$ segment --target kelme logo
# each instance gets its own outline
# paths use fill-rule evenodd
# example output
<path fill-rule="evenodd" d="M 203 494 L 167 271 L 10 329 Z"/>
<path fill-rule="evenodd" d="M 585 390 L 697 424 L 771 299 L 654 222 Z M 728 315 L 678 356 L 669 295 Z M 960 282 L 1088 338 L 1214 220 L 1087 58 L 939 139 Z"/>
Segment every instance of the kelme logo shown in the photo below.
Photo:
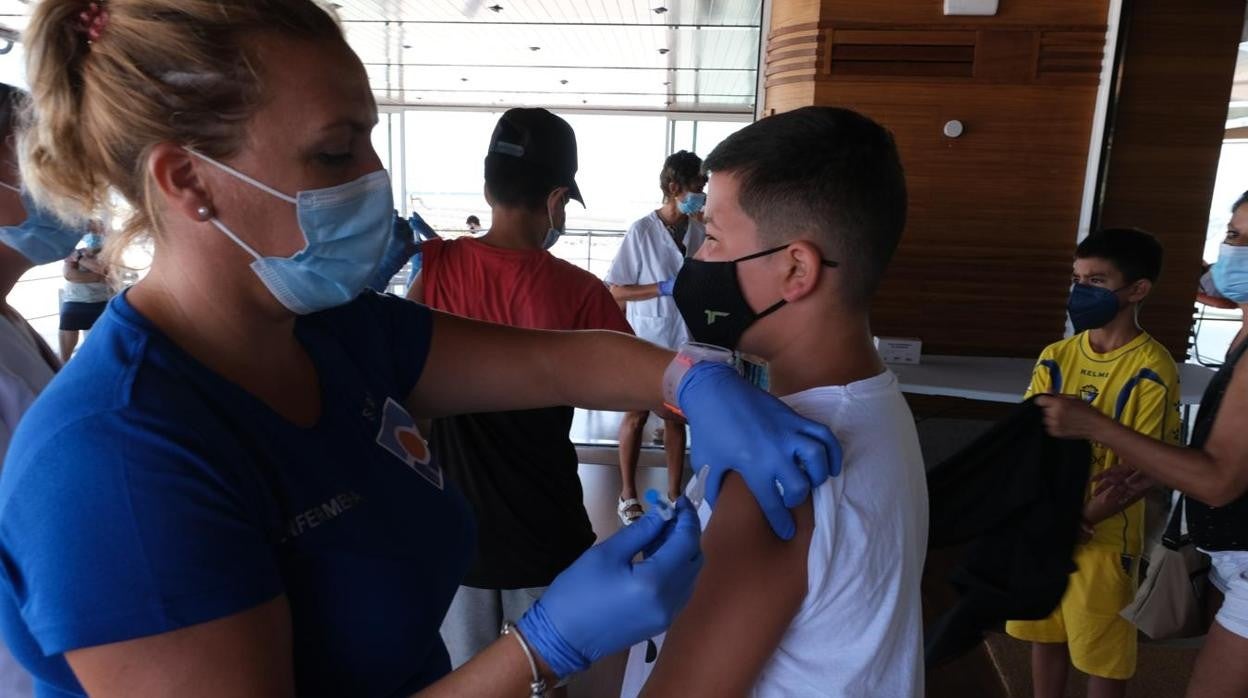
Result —
<path fill-rule="evenodd" d="M 707 310 L 705 312 L 707 320 L 706 324 L 709 326 L 714 324 L 717 319 L 729 317 L 729 313 L 719 311 Z"/>

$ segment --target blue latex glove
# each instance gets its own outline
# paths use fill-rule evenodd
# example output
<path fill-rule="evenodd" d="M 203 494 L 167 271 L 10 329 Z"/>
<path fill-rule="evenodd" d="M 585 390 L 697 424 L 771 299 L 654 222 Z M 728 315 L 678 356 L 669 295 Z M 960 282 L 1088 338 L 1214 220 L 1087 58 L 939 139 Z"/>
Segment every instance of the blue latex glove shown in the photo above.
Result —
<path fill-rule="evenodd" d="M 721 488 L 724 475 L 731 470 L 740 474 L 757 500 L 773 530 L 784 540 L 790 540 L 797 530 L 790 509 L 805 501 L 812 489 L 840 473 L 842 454 L 839 442 L 826 426 L 799 416 L 777 398 L 750 385 L 729 365 L 712 362 L 701 362 L 691 367 L 682 380 L 677 393 L 679 406 L 689 422 L 692 433 L 692 464 L 695 471 L 705 465 L 710 467 L 706 487 L 706 501 L 713 506 Z"/>
<path fill-rule="evenodd" d="M 672 279 L 666 280 L 658 283 L 659 296 L 672 296 L 676 279 Z"/>
<path fill-rule="evenodd" d="M 366 283 L 366 287 L 377 292 L 384 292 L 395 274 L 406 264 L 412 255 L 419 251 L 419 244 L 413 240 L 413 232 L 408 223 L 396 214 L 392 223 L 392 234 L 388 241 L 380 261 L 372 276 Z"/>
<path fill-rule="evenodd" d="M 413 212 L 408 219 L 407 223 L 414 234 L 421 240 L 427 240 L 440 239 L 440 237 L 428 223 L 417 213 Z"/>
<path fill-rule="evenodd" d="M 654 510 L 588 551 L 554 580 L 543 596 L 526 612 L 517 625 L 526 641 L 560 679 L 581 671 L 594 662 L 665 630 L 691 596 L 694 581 L 702 564 L 699 521 L 689 501 L 683 498 L 677 502 L 677 513 L 671 522 L 665 522 Z M 644 562 L 632 562 L 639 551 L 648 553 Z"/>

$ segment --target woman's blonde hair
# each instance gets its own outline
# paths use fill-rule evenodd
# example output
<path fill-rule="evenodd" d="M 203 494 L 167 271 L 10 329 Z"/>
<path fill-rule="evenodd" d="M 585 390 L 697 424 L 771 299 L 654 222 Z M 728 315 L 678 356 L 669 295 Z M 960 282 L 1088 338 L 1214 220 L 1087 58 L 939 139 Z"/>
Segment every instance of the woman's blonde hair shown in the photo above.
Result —
<path fill-rule="evenodd" d="M 346 42 L 337 21 L 313 0 L 108 0 L 96 4 L 80 0 L 43 0 L 37 4 L 24 36 L 30 97 L 18 143 L 23 179 L 36 201 L 67 221 L 82 221 L 107 207 L 110 190 L 118 191 L 131 205 L 132 212 L 124 219 L 120 233 L 109 236 L 107 253 L 113 257 L 140 236 L 156 233 L 160 222 L 146 163 L 152 148 L 161 143 L 176 143 L 218 158 L 228 157 L 243 144 L 245 123 L 264 99 L 261 77 L 244 42 L 249 35 L 265 31 L 302 39 Z M 87 31 L 93 17 L 95 31 Z"/>

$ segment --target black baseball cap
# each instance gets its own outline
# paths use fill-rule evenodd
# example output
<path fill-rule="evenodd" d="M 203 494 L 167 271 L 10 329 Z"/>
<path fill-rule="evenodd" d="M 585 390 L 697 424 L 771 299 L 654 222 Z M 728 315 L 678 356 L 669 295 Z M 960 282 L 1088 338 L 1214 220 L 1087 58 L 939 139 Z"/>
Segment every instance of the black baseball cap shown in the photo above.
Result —
<path fill-rule="evenodd" d="M 546 109 L 538 108 L 513 108 L 504 113 L 500 118 L 492 134 L 487 157 L 505 157 L 514 158 L 549 173 L 559 185 L 569 187 L 569 197 L 585 205 L 575 178 L 578 168 L 577 145 L 574 131 L 566 121 Z"/>

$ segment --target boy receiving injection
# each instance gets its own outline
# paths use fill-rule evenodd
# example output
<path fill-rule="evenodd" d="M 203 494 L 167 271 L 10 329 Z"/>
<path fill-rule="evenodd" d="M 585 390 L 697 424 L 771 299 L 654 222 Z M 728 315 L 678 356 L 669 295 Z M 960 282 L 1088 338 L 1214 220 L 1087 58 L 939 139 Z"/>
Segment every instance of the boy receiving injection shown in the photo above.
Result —
<path fill-rule="evenodd" d="M 868 118 L 844 109 L 811 107 L 766 118 L 729 137 L 705 161 L 711 176 L 706 211 L 707 241 L 677 278 L 674 298 L 696 341 L 739 350 L 767 360 L 771 389 L 799 413 L 830 426 L 844 447 L 843 471 L 795 511 L 797 534 L 787 542 L 773 536 L 740 478 L 726 478 L 713 509 L 703 504 L 705 564 L 691 601 L 670 630 L 642 695 L 721 696 L 730 695 L 915 696 L 923 691 L 920 582 L 926 547 L 928 514 L 925 475 L 914 422 L 893 375 L 882 364 L 873 344 L 867 309 L 904 228 L 906 205 L 904 176 L 891 134 Z"/>

